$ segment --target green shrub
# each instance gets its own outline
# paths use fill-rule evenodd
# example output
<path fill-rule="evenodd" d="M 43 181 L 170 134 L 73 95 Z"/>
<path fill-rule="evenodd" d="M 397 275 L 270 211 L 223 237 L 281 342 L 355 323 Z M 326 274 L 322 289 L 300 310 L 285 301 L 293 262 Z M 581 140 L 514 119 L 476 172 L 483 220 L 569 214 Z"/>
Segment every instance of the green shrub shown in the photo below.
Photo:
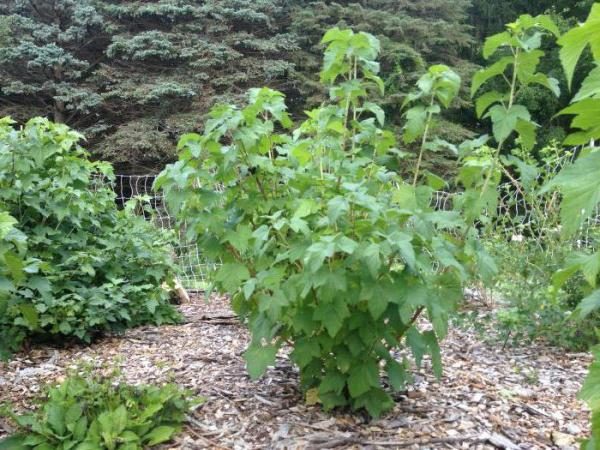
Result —
<path fill-rule="evenodd" d="M 114 192 L 103 183 L 102 178 L 112 178 L 111 167 L 105 163 L 90 162 L 85 151 L 77 144 L 82 136 L 62 125 L 51 123 L 44 119 L 33 119 L 21 130 L 13 130 L 10 119 L 3 119 L 0 124 L 0 207 L 17 220 L 19 229 L 27 238 L 27 257 L 33 263 L 23 265 L 24 275 L 19 276 L 19 283 L 0 293 L 0 337 L 0 353 L 14 350 L 27 337 L 73 337 L 88 342 L 96 333 L 119 330 L 144 323 L 169 323 L 178 320 L 178 314 L 168 301 L 168 294 L 160 285 L 172 283 L 174 271 L 170 244 L 173 238 L 169 233 L 157 230 L 151 223 L 126 211 L 117 211 Z M 0 287 L 10 282 L 3 270 L 0 274 Z"/>
<path fill-rule="evenodd" d="M 248 106 L 241 109 L 227 104 L 213 108 L 204 135 L 190 134 L 180 139 L 180 161 L 168 167 L 156 181 L 170 203 L 208 257 L 224 262 L 211 277 L 218 291 L 230 294 L 234 310 L 249 324 L 253 339 L 245 354 L 249 373 L 255 379 L 274 363 L 278 349 L 285 343 L 293 345 L 292 360 L 300 368 L 301 384 L 309 400 L 319 402 L 327 409 L 346 405 L 377 416 L 394 405 L 382 384 L 380 368 L 384 367 L 389 384 L 395 390 L 403 390 L 409 377 L 407 358 L 397 361 L 396 350 L 407 345 L 418 364 L 429 353 L 436 375 L 441 374 L 441 358 L 438 340 L 446 336 L 448 317 L 462 297 L 462 285 L 473 276 L 469 268 L 477 264 L 484 273 L 493 271 L 493 265 L 478 243 L 476 230 L 463 220 L 459 211 L 434 211 L 431 207 L 432 194 L 445 181 L 416 167 L 409 181 L 386 169 L 381 160 L 401 156 L 392 133 L 384 128 L 384 110 L 367 100 L 371 92 L 384 87 L 377 75 L 379 42 L 369 34 L 333 29 L 323 37 L 327 47 L 321 80 L 330 86 L 331 104 L 308 112 L 308 119 L 292 132 L 283 131 L 292 127 L 282 94 L 265 88 L 250 90 Z M 456 95 L 461 79 L 446 66 L 434 66 L 419 81 L 418 89 L 407 98 L 405 140 L 420 143 L 420 155 L 438 145 L 427 140 L 431 122 Z M 421 315 L 427 317 L 432 327 L 421 329 L 416 324 Z"/>
<path fill-rule="evenodd" d="M 85 377 L 74 375 L 66 379 L 62 384 L 50 388 L 46 397 L 35 412 L 21 415 L 6 413 L 17 425 L 17 433 L 0 441 L 0 449 L 21 450 L 33 449 L 40 450 L 133 450 L 145 448 L 168 441 L 179 431 L 191 406 L 199 401 L 192 399 L 189 393 L 172 384 L 159 387 L 142 385 L 134 386 L 116 383 L 113 377 L 102 378 L 88 373 Z"/>

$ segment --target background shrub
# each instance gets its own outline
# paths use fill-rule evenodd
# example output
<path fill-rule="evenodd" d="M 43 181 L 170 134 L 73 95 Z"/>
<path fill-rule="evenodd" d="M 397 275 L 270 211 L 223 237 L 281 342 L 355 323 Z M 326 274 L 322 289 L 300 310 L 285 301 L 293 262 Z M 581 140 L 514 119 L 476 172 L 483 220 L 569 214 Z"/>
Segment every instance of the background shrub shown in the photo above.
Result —
<path fill-rule="evenodd" d="M 38 118 L 30 120 L 22 130 L 14 130 L 9 119 L 2 119 L 0 126 L 0 208 L 8 212 L 18 223 L 18 228 L 27 239 L 27 257 L 30 262 L 19 263 L 10 253 L 12 271 L 0 270 L 0 285 L 6 286 L 0 297 L 0 319 L 1 351 L 15 350 L 25 337 L 74 337 L 87 342 L 98 332 L 119 330 L 144 323 L 176 322 L 178 315 L 168 301 L 168 294 L 160 285 L 172 283 L 174 271 L 170 245 L 172 237 L 168 232 L 158 230 L 149 222 L 128 212 L 117 210 L 114 192 L 104 183 L 112 177 L 111 166 L 105 163 L 90 162 L 84 149 L 77 144 L 83 137 L 65 126 Z M 4 236 L 14 240 L 15 230 Z"/>

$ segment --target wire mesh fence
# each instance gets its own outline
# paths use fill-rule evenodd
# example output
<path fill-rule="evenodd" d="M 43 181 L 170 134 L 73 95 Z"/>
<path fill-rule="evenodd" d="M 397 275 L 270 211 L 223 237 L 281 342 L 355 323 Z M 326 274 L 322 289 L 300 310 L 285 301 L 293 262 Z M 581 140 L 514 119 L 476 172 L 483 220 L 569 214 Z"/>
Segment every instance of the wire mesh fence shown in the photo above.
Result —
<path fill-rule="evenodd" d="M 116 194 L 116 201 L 121 206 L 131 199 L 136 198 L 146 207 L 139 208 L 140 213 L 163 229 L 173 229 L 177 232 L 178 244 L 174 250 L 181 283 L 187 290 L 204 290 L 207 286 L 208 273 L 215 267 L 214 263 L 207 260 L 196 242 L 190 241 L 185 234 L 185 224 L 178 224 L 176 218 L 171 215 L 163 200 L 161 192 L 154 192 L 152 188 L 156 175 L 117 175 L 110 184 Z M 556 227 L 558 222 L 558 198 L 550 197 L 542 203 L 542 208 L 534 208 L 510 182 L 500 186 L 500 197 L 498 207 L 498 225 L 508 240 L 512 237 L 521 238 L 524 233 L 528 239 L 542 239 L 542 233 L 552 227 Z M 596 208 L 595 214 L 582 225 L 579 235 L 573 244 L 579 248 L 597 248 L 600 244 L 600 208 Z M 456 193 L 444 191 L 436 191 L 432 199 L 433 207 L 440 210 L 451 210 Z M 531 234 L 533 223 L 537 234 Z M 105 185 L 109 182 L 104 179 L 99 181 Z"/>
<path fill-rule="evenodd" d="M 177 236 L 177 244 L 174 249 L 176 264 L 178 268 L 178 276 L 181 283 L 186 290 L 205 290 L 208 284 L 207 279 L 208 272 L 214 268 L 214 264 L 204 258 L 197 243 L 189 240 L 185 235 L 185 224 L 178 224 L 176 218 L 171 214 L 166 206 L 161 192 L 155 192 L 152 188 L 156 175 L 147 174 L 141 175 L 121 175 L 115 175 L 115 180 L 110 181 L 104 178 L 99 178 L 98 183 L 105 186 L 108 184 L 115 191 L 117 205 L 123 207 L 130 199 L 136 199 L 141 205 L 135 210 L 161 229 L 174 230 Z"/>

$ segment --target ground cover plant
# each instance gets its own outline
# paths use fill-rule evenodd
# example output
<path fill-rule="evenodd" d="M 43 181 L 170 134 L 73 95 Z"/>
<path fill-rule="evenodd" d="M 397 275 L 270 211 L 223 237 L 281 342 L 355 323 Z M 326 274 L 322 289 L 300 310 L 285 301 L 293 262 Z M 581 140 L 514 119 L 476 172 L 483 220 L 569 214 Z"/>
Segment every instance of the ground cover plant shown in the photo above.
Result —
<path fill-rule="evenodd" d="M 383 81 L 377 76 L 379 43 L 372 35 L 333 28 L 322 40 L 327 47 L 320 81 L 329 86 L 331 103 L 307 112 L 308 119 L 293 130 L 282 94 L 266 88 L 250 90 L 247 106 L 219 105 L 213 109 L 203 135 L 187 134 L 179 142 L 180 160 L 166 169 L 155 182 L 179 217 L 186 220 L 189 235 L 196 238 L 206 255 L 224 262 L 212 277 L 217 290 L 231 295 L 233 308 L 249 324 L 253 339 L 245 355 L 249 374 L 256 379 L 273 363 L 280 347 L 288 342 L 293 348 L 291 359 L 300 369 L 301 383 L 308 402 L 320 403 L 327 409 L 346 405 L 378 416 L 394 404 L 385 386 L 402 391 L 409 378 L 407 358 L 397 359 L 397 350 L 408 347 L 419 365 L 426 354 L 431 355 L 434 371 L 441 375 L 441 358 L 438 342 L 447 332 L 448 315 L 462 298 L 462 286 L 473 277 L 472 268 L 476 265 L 480 274 L 490 275 L 495 268 L 477 240 L 477 230 L 463 219 L 478 217 L 479 204 L 460 203 L 457 211 L 436 211 L 431 208 L 432 191 L 445 183 L 441 178 L 416 166 L 407 181 L 382 165 L 392 154 L 401 157 L 392 132 L 386 130 L 384 110 L 368 100 L 371 92 L 383 93 Z M 419 141 L 422 154 L 442 144 L 428 141 L 428 129 L 443 107 L 447 107 L 459 90 L 460 78 L 446 66 L 434 66 L 423 76 L 406 103 L 405 141 Z M 476 167 L 471 169 L 472 180 L 464 196 L 475 199 L 476 178 L 483 179 Z M 432 326 L 421 330 L 415 325 L 422 315 Z M 385 382 L 379 377 L 382 364 L 388 376 Z"/>
<path fill-rule="evenodd" d="M 72 374 L 58 385 L 50 387 L 35 411 L 18 415 L 13 413 L 5 405 L 5 412 L 17 425 L 17 431 L 12 435 L 0 441 L 0 449 L 11 450 L 134 450 L 151 447 L 170 440 L 181 428 L 188 410 L 200 401 L 191 397 L 190 393 L 173 384 L 158 386 L 140 385 L 136 386 L 119 383 L 115 373 L 105 377 L 85 370 L 82 374 Z"/>
<path fill-rule="evenodd" d="M 89 342 L 96 334 L 107 331 L 116 331 L 143 323 L 170 323 L 178 320 L 178 314 L 168 301 L 168 294 L 161 284 L 172 285 L 174 274 L 171 252 L 172 234 L 156 229 L 152 224 L 126 210 L 117 211 L 113 191 L 102 180 L 112 178 L 111 166 L 105 163 L 90 162 L 84 149 L 77 144 L 83 137 L 64 125 L 37 118 L 32 120 L 22 129 L 14 129 L 9 119 L 1 119 L 0 129 L 0 208 L 6 212 L 2 214 L 2 259 L 4 263 L 0 273 L 0 351 L 4 356 L 20 347 L 25 339 L 40 338 L 73 338 Z"/>

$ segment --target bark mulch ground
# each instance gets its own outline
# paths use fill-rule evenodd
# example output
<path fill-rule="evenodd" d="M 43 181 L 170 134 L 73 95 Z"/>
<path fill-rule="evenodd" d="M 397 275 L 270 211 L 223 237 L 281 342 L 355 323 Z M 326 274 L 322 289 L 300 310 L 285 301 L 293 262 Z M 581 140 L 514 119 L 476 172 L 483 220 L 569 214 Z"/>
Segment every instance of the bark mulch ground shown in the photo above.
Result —
<path fill-rule="evenodd" d="M 184 431 L 167 449 L 314 449 L 337 448 L 484 449 L 502 448 L 515 449 L 577 448 L 577 440 L 586 434 L 588 413 L 576 397 L 590 360 L 587 354 L 569 354 L 562 350 L 536 346 L 509 348 L 482 342 L 475 334 L 463 329 L 454 329 L 443 343 L 444 375 L 440 382 L 433 378 L 427 360 L 422 369 L 414 371 L 415 382 L 406 393 L 398 395 L 394 410 L 378 420 L 369 422 L 364 416 L 344 413 L 325 414 L 317 406 L 306 406 L 298 389 L 298 374 L 283 351 L 275 366 L 260 381 L 251 381 L 246 372 L 242 354 L 248 342 L 248 333 L 233 316 L 225 299 L 215 298 L 209 303 L 196 296 L 190 304 L 181 306 L 187 322 L 179 326 L 145 327 L 128 331 L 123 336 L 108 337 L 88 347 L 56 348 L 37 348 L 0 366 L 0 401 L 11 400 L 20 408 L 29 408 L 32 399 L 50 382 L 62 379 L 67 369 L 86 361 L 99 367 L 103 365 L 119 365 L 127 382 L 154 383 L 173 381 L 205 397 L 207 401 L 191 413 Z M 0 421 L 0 436 L 10 431 L 10 424 Z"/>

